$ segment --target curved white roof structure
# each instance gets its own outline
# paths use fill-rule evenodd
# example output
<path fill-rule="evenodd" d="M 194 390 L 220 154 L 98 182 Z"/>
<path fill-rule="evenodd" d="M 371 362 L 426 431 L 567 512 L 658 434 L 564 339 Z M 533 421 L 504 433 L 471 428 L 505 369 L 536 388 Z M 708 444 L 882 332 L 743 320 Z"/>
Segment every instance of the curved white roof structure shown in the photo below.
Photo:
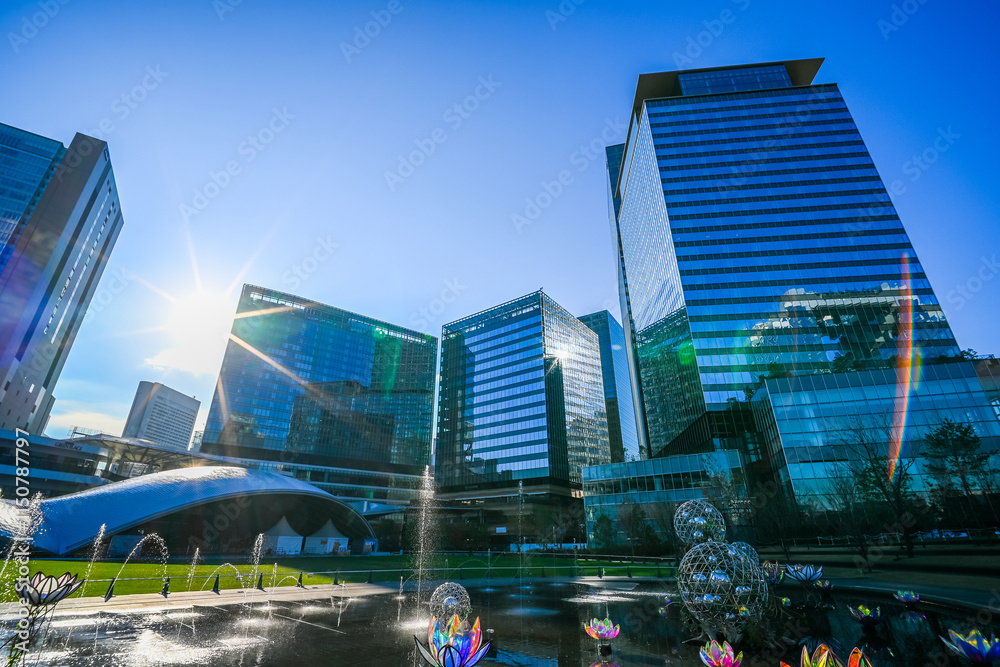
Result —
<path fill-rule="evenodd" d="M 206 466 L 159 472 L 75 493 L 41 501 L 42 525 L 34 540 L 34 547 L 57 554 L 63 554 L 91 543 L 105 523 L 107 535 L 115 534 L 176 512 L 227 499 L 270 495 L 299 496 L 329 504 L 329 512 L 340 529 L 357 537 L 374 537 L 371 527 L 360 513 L 335 497 L 308 483 L 278 474 L 235 467 Z M 0 520 L 0 532 L 6 537 L 12 537 L 7 521 Z M 11 503 L 0 511 L 0 519 L 10 513 Z"/>

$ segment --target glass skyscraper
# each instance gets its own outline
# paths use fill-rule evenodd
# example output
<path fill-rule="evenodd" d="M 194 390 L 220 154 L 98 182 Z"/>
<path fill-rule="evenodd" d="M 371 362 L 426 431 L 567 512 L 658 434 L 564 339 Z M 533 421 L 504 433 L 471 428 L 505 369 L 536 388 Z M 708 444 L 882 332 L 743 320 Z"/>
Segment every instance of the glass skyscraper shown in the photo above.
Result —
<path fill-rule="evenodd" d="M 344 498 L 402 504 L 419 496 L 420 477 L 430 462 L 437 338 L 275 290 L 248 285 L 243 289 L 203 437 L 201 452 L 236 458 L 250 467 L 285 471 Z"/>
<path fill-rule="evenodd" d="M 581 468 L 611 461 L 598 335 L 540 291 L 443 326 L 435 477 L 442 499 L 472 501 L 518 494 L 519 482 L 527 493 L 570 497 L 581 488 Z"/>
<path fill-rule="evenodd" d="M 106 143 L 78 133 L 68 148 L 55 141 L 0 123 L 0 429 L 23 429 L 41 435 L 54 402 L 53 391 L 123 224 L 118 193 Z"/>
<path fill-rule="evenodd" d="M 619 287 L 641 408 L 640 424 L 651 455 L 675 452 L 694 430 L 718 438 L 720 427 L 712 415 L 731 414 L 732 401 L 745 401 L 762 377 L 892 367 L 912 353 L 925 358 L 958 355 L 959 349 L 942 310 L 837 85 L 812 83 L 823 59 L 640 75 L 626 144 L 608 148 L 609 209 L 619 262 Z M 708 418 L 708 431 L 698 426 Z"/>
<path fill-rule="evenodd" d="M 611 313 L 605 310 L 580 317 L 579 320 L 598 334 L 602 369 L 602 376 L 607 412 L 608 427 L 612 462 L 635 461 L 641 458 L 632 393 L 627 347 L 624 330 Z"/>

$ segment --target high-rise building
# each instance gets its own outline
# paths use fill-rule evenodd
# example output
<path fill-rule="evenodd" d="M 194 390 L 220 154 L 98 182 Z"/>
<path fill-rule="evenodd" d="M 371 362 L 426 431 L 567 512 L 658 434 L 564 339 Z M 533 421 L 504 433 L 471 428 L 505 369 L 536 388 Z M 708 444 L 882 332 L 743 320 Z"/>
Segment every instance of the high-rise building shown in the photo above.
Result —
<path fill-rule="evenodd" d="M 191 442 L 194 427 L 201 404 L 197 399 L 176 391 L 160 383 L 140 381 L 121 437 L 138 438 L 187 450 Z"/>
<path fill-rule="evenodd" d="M 602 378 L 607 411 L 607 419 L 612 462 L 635 461 L 642 457 L 637 432 L 628 359 L 627 344 L 623 328 L 608 310 L 582 316 L 578 319 L 598 334 L 602 369 Z"/>
<path fill-rule="evenodd" d="M 608 148 L 609 208 L 618 258 L 624 322 L 639 395 L 642 434 L 652 455 L 680 453 L 740 433 L 749 410 L 735 410 L 766 377 L 904 366 L 914 357 L 956 356 L 960 349 L 837 84 L 813 84 L 822 58 L 643 75 L 639 77 L 626 144 Z"/>
<path fill-rule="evenodd" d="M 420 496 L 421 477 L 430 463 L 437 338 L 275 290 L 248 285 L 243 289 L 199 451 L 233 458 L 250 467 L 283 471 L 349 500 L 404 504 Z"/>
<path fill-rule="evenodd" d="M 580 496 L 582 467 L 611 462 L 598 335 L 546 295 L 539 291 L 443 326 L 435 478 L 440 498 L 458 506 L 481 506 L 516 512 L 521 501 L 560 506 Z"/>
<path fill-rule="evenodd" d="M 106 143 L 78 133 L 67 148 L 58 142 L 0 123 L 0 429 L 22 428 L 37 434 L 45 428 L 54 400 L 52 393 L 123 224 L 117 189 Z"/>

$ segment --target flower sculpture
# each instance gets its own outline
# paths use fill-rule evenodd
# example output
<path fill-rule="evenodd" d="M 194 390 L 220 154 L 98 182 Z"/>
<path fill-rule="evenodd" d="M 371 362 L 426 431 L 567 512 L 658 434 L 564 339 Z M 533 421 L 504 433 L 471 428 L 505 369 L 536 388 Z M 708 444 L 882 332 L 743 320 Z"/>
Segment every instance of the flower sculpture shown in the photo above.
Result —
<path fill-rule="evenodd" d="M 15 591 L 25 612 L 24 616 L 17 626 L 17 630 L 11 638 L 3 644 L 8 646 L 8 665 L 21 665 L 28 649 L 44 623 L 38 623 L 39 619 L 44 620 L 46 613 L 51 611 L 55 605 L 73 593 L 83 584 L 83 580 L 78 580 L 76 575 L 68 573 L 58 577 L 46 575 L 39 571 L 30 580 L 16 580 Z"/>
<path fill-rule="evenodd" d="M 844 663 L 837 657 L 827 645 L 821 643 L 810 657 L 807 647 L 803 646 L 800 662 L 800 667 L 844 667 Z M 848 663 L 848 667 L 872 667 L 871 663 L 864 655 L 861 649 L 855 648 L 850 655 Z M 782 667 L 790 667 L 787 663 L 781 662 Z"/>
<path fill-rule="evenodd" d="M 786 607 L 790 607 L 791 605 L 791 601 L 790 599 L 786 597 L 782 597 L 780 600 L 782 606 Z"/>
<path fill-rule="evenodd" d="M 700 649 L 700 656 L 703 663 L 709 667 L 740 667 L 743 656 L 742 652 L 734 656 L 734 649 L 726 642 L 719 643 L 713 640 Z"/>
<path fill-rule="evenodd" d="M 772 587 L 776 587 L 784 579 L 784 571 L 780 564 L 768 561 L 761 564 L 761 569 L 768 584 Z"/>
<path fill-rule="evenodd" d="M 828 580 L 821 579 L 814 582 L 817 588 L 824 592 L 830 592 L 833 588 L 833 584 Z"/>
<path fill-rule="evenodd" d="M 811 565 L 791 565 L 786 568 L 787 575 L 791 578 L 804 584 L 814 582 L 820 580 L 823 574 L 823 566 L 818 567 Z"/>
<path fill-rule="evenodd" d="M 987 664 L 1000 659 L 1000 641 L 992 634 L 989 640 L 978 630 L 974 630 L 965 637 L 949 629 L 950 642 L 942 637 L 941 639 L 951 651 L 974 662 Z"/>
<path fill-rule="evenodd" d="M 461 621 L 458 615 L 454 615 L 444 628 L 437 618 L 432 616 L 428 630 L 428 645 L 426 648 L 414 637 L 417 648 L 424 660 L 433 667 L 471 667 L 481 661 L 490 649 L 490 642 L 481 645 L 482 635 L 479 618 L 471 626 L 466 622 Z"/>
<path fill-rule="evenodd" d="M 45 575 L 39 571 L 26 583 L 19 588 L 15 587 L 18 596 L 22 599 L 25 606 L 34 607 L 49 605 L 54 605 L 72 594 L 83 584 L 82 580 L 78 581 L 76 575 L 72 575 L 68 572 L 59 577 Z"/>
<path fill-rule="evenodd" d="M 620 631 L 620 626 L 615 626 L 609 617 L 603 620 L 593 618 L 589 624 L 584 626 L 584 629 L 591 638 L 600 641 L 605 641 L 613 639 L 617 637 Z"/>
<path fill-rule="evenodd" d="M 917 603 L 920 599 L 919 595 L 911 591 L 898 591 L 892 595 L 897 601 L 909 604 Z"/>
<path fill-rule="evenodd" d="M 883 618 L 881 612 L 880 607 L 870 608 L 863 604 L 856 607 L 849 607 L 850 614 L 855 621 L 867 627 L 872 627 L 882 622 Z"/>

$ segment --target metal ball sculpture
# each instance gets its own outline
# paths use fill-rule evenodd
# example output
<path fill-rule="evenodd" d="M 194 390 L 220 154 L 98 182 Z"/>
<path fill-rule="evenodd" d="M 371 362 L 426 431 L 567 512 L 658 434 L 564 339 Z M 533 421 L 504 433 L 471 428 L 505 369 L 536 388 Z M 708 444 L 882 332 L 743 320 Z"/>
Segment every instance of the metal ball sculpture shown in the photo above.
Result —
<path fill-rule="evenodd" d="M 462 622 L 466 621 L 471 611 L 471 600 L 466 590 L 462 585 L 452 582 L 446 582 L 435 589 L 430 599 L 430 608 L 432 615 L 438 619 L 449 619 L 457 615 Z"/>
<path fill-rule="evenodd" d="M 723 634 L 732 641 L 738 639 L 747 623 L 759 619 L 768 599 L 768 590 L 765 578 L 758 564 L 751 559 L 741 556 L 740 551 L 728 544 L 716 542 L 707 542 L 693 546 L 686 554 L 677 570 L 677 581 L 682 600 L 687 608 L 709 636 Z"/>
<path fill-rule="evenodd" d="M 675 532 L 679 540 L 685 544 L 690 545 L 708 542 L 726 542 L 726 524 L 723 515 L 711 504 L 702 500 L 691 500 L 683 503 L 676 510 L 673 523 Z"/>

